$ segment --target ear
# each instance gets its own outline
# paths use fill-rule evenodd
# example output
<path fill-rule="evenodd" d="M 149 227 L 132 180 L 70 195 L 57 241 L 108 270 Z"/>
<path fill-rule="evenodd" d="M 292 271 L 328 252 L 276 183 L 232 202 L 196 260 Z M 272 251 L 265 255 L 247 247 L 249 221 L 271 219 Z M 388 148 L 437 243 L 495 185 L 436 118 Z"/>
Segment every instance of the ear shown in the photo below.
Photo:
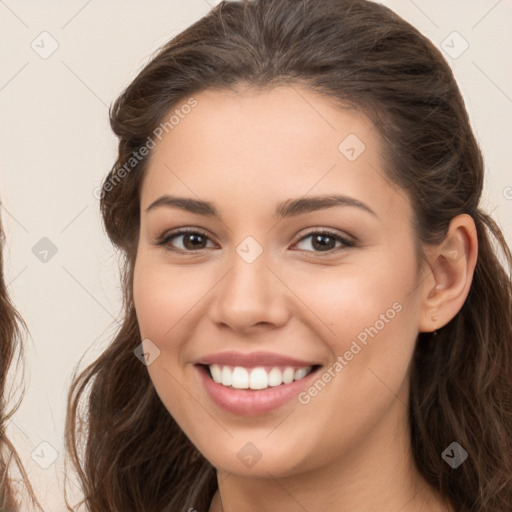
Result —
<path fill-rule="evenodd" d="M 419 332 L 431 332 L 442 327 L 455 317 L 462 307 L 469 292 L 476 264 L 478 252 L 478 242 L 476 228 L 473 218 L 465 213 L 452 218 L 444 240 L 438 245 L 429 247 L 425 250 L 427 261 L 427 276 L 423 278 L 423 303 L 420 311 Z"/>

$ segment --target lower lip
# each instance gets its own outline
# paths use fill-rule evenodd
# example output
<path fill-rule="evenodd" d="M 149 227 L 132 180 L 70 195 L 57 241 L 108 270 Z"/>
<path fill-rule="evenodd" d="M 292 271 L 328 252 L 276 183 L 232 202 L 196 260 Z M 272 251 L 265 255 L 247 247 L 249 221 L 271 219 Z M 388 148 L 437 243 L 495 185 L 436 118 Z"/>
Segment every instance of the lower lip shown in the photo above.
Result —
<path fill-rule="evenodd" d="M 274 387 L 270 387 L 263 390 L 236 389 L 224 386 L 214 381 L 208 374 L 208 369 L 202 366 L 198 365 L 196 366 L 206 390 L 214 402 L 223 409 L 231 413 L 244 416 L 253 416 L 263 414 L 274 410 L 282 406 L 299 394 L 316 374 L 318 370 L 312 372 L 300 380 Z"/>

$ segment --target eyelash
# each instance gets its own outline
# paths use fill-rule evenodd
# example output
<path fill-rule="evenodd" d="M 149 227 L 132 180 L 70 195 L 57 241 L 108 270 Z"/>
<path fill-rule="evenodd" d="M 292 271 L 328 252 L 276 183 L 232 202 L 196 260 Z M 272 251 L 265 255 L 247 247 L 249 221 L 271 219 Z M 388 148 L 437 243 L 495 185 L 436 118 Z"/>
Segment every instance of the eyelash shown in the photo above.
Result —
<path fill-rule="evenodd" d="M 178 231 L 163 235 L 156 241 L 155 245 L 160 246 L 164 246 L 167 250 L 181 254 L 194 254 L 207 249 L 185 250 L 175 248 L 170 245 L 171 240 L 187 234 L 198 234 L 208 239 L 209 241 L 210 237 L 205 232 L 197 228 L 183 228 Z M 325 255 L 327 256 L 335 254 L 339 252 L 355 246 L 355 242 L 347 239 L 334 232 L 317 228 L 308 232 L 299 239 L 294 245 L 308 238 L 312 235 L 319 234 L 335 239 L 337 241 L 341 242 L 344 247 L 339 247 L 334 249 L 330 249 L 326 251 L 302 250 L 304 252 L 312 252 L 321 256 Z"/>

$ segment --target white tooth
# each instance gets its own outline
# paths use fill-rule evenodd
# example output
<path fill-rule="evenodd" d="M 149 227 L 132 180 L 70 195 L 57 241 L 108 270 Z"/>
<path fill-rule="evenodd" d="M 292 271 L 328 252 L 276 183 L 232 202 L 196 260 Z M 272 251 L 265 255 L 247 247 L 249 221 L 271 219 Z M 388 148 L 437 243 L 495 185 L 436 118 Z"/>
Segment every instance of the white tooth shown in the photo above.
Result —
<path fill-rule="evenodd" d="M 249 386 L 249 374 L 246 368 L 240 367 L 234 367 L 232 374 L 232 387 L 238 389 L 247 389 Z"/>
<path fill-rule="evenodd" d="M 282 373 L 279 368 L 275 367 L 268 372 L 262 367 L 257 367 L 252 369 L 248 369 L 243 367 L 233 367 L 214 364 L 209 366 L 211 375 L 213 380 L 227 387 L 231 386 L 237 389 L 249 389 L 260 390 L 285 384 L 302 379 L 311 371 L 312 367 L 300 368 L 296 370 L 291 367 L 286 367 Z"/>
<path fill-rule="evenodd" d="M 283 381 L 282 374 L 279 368 L 272 368 L 268 375 L 268 385 L 273 387 L 281 385 L 282 381 Z"/>
<path fill-rule="evenodd" d="M 220 366 L 218 364 L 214 364 L 209 367 L 212 377 L 215 382 L 220 383 L 222 382 L 222 374 Z"/>
<path fill-rule="evenodd" d="M 294 374 L 295 370 L 291 367 L 288 367 L 284 370 L 283 375 L 283 380 L 284 384 L 288 384 L 292 382 L 293 382 Z"/>
<path fill-rule="evenodd" d="M 227 366 L 223 366 L 222 371 L 222 385 L 227 386 L 231 386 L 232 382 L 232 373 L 229 367 Z"/>
<path fill-rule="evenodd" d="M 301 368 L 296 370 L 294 374 L 294 380 L 296 381 L 301 379 L 305 377 L 309 372 L 311 368 L 312 367 L 308 367 L 306 368 Z"/>
<path fill-rule="evenodd" d="M 253 368 L 250 374 L 250 378 L 249 387 L 256 390 L 259 389 L 264 389 L 268 387 L 268 375 L 264 368 L 258 367 L 257 368 Z"/>

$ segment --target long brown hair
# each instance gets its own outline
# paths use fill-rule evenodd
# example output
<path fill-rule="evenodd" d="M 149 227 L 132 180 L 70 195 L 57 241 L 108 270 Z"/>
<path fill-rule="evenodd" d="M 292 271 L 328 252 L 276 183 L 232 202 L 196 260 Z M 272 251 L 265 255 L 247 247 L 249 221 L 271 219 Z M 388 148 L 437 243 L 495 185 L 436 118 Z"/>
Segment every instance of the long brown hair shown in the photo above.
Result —
<path fill-rule="evenodd" d="M 67 446 L 83 487 L 87 508 L 92 512 L 149 512 L 207 510 L 217 486 L 215 470 L 190 442 L 157 397 L 146 369 L 132 353 L 141 340 L 133 303 L 132 282 L 139 227 L 139 189 L 149 157 L 126 164 L 155 134 L 155 130 L 173 108 L 185 104 L 192 95 L 207 89 L 227 90 L 243 84 L 258 88 L 301 83 L 341 106 L 350 106 L 366 114 L 374 122 L 386 144 L 385 160 L 389 177 L 411 197 L 419 243 L 435 244 L 444 239 L 451 218 L 466 212 L 474 219 L 478 235 L 479 255 L 469 295 L 456 317 L 436 333 L 420 333 L 412 363 L 410 402 L 411 439 L 415 462 L 422 476 L 459 511 L 500 512 L 512 509 L 512 296 L 510 251 L 497 225 L 479 206 L 484 174 L 484 164 L 456 80 L 439 50 L 413 27 L 381 4 L 360 0 L 247 0 L 236 2 L 223 2 L 164 46 L 115 102 L 110 113 L 111 127 L 119 139 L 118 157 L 102 187 L 101 209 L 107 233 L 124 258 L 123 281 L 125 317 L 118 334 L 105 352 L 76 378 L 70 391 L 67 424 Z M 455 439 L 469 454 L 469 458 L 454 471 L 440 455 Z"/>
<path fill-rule="evenodd" d="M 16 512 L 20 504 L 14 489 L 11 470 L 15 468 L 21 477 L 21 483 L 31 504 L 42 510 L 35 496 L 23 466 L 15 448 L 5 433 L 5 428 L 20 404 L 23 396 L 23 389 L 18 387 L 18 398 L 13 405 L 9 399 L 11 394 L 11 386 L 7 386 L 8 371 L 12 366 L 21 378 L 23 378 L 23 353 L 21 341 L 21 334 L 25 325 L 11 301 L 8 292 L 4 276 L 4 270 L 3 249 L 5 236 L 0 221 L 0 512 Z"/>

